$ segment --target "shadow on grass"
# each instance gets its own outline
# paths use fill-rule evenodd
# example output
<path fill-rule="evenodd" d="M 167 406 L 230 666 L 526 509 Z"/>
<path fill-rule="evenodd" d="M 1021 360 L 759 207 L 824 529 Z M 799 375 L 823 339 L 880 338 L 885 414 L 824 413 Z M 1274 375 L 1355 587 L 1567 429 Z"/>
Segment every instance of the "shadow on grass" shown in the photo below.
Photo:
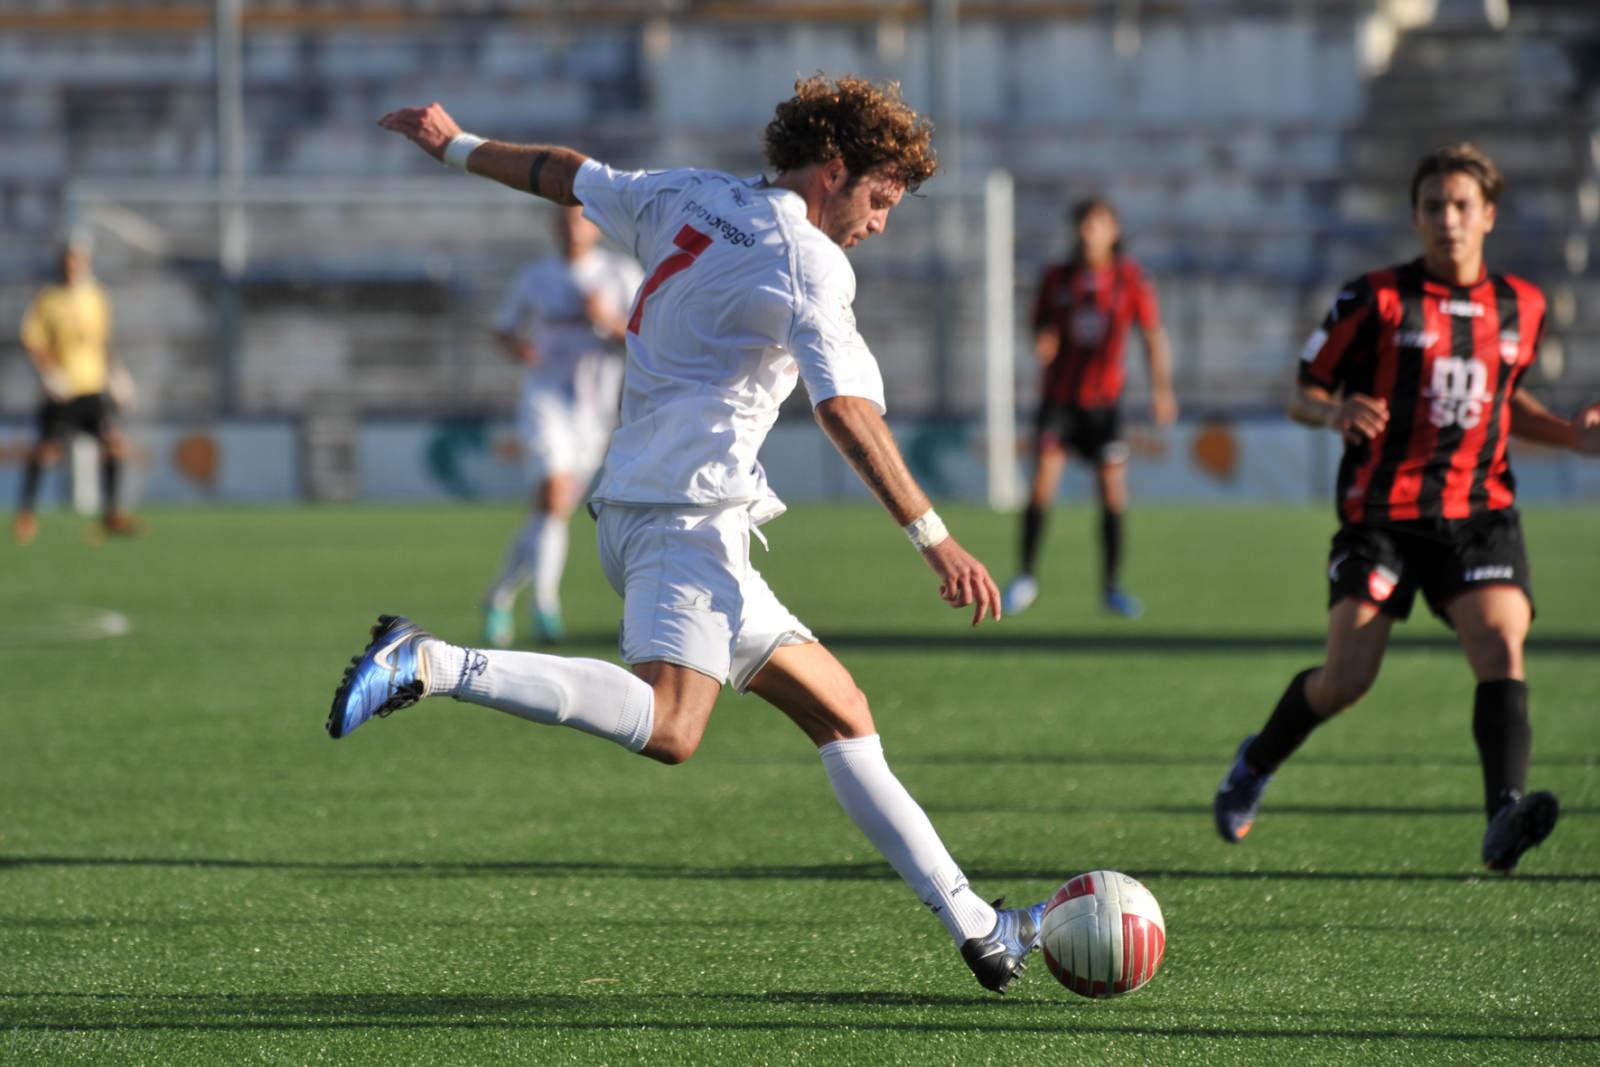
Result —
<path fill-rule="evenodd" d="M 1232 744 L 1215 752 L 1196 755 L 1150 752 L 1070 752 L 1024 751 L 1007 752 L 969 751 L 896 754 L 895 764 L 941 766 L 996 766 L 1019 765 L 1103 767 L 1202 767 L 1221 775 L 1232 760 Z M 1300 752 L 1294 756 L 1293 766 L 1377 767 L 1433 768 L 1438 767 L 1480 767 L 1480 761 L 1469 753 L 1455 756 L 1424 752 L 1396 752 L 1341 755 Z M 1536 766 L 1600 766 L 1600 753 L 1569 753 L 1537 755 Z"/>
<path fill-rule="evenodd" d="M 495 876 L 705 881 L 893 881 L 899 877 L 884 863 L 706 866 L 613 861 L 529 861 L 311 860 L 202 857 L 40 855 L 0 857 L 0 875 L 13 870 L 87 867 L 270 871 L 349 877 L 432 878 Z M 1145 880 L 1395 882 L 1455 882 L 1464 884 L 1484 880 L 1547 884 L 1600 882 L 1600 873 L 1531 873 L 1489 878 L 1480 871 L 1435 871 L 1245 870 L 1182 868 L 1128 868 L 1127 873 Z M 967 871 L 973 879 L 1055 881 L 1067 873 L 1057 869 L 978 867 Z"/>
<path fill-rule="evenodd" d="M 1228 633 L 1204 633 L 1132 629 L 1121 632 L 1018 633 L 993 630 L 970 633 L 929 633 L 818 629 L 818 637 L 834 651 L 902 651 L 924 653 L 942 651 L 972 652 L 990 650 L 1029 653 L 1047 652 L 1142 653 L 1148 652 L 1242 654 L 1287 651 L 1321 653 L 1325 647 L 1323 633 L 1248 632 Z M 1526 645 L 1531 652 L 1572 653 L 1600 653 L 1600 635 L 1565 634 L 1543 635 L 1531 634 Z M 1457 639 L 1451 634 L 1396 635 L 1389 644 L 1392 651 L 1460 651 Z"/>
<path fill-rule="evenodd" d="M 883 1032 L 1123 1035 L 1247 1040 L 1304 1039 L 1577 1045 L 1600 1043 L 1600 1031 L 1507 1033 L 1504 1028 L 1473 1028 L 1453 1014 L 1394 1012 L 1374 1018 L 1373 1011 L 1231 1012 L 1232 1026 L 1206 1026 L 1172 1022 L 1168 1011 L 1140 1005 L 1097 1005 L 1055 998 L 1025 1000 L 890 992 L 816 992 L 637 994 L 432 995 L 425 993 L 325 994 L 158 994 L 0 991 L 0 1026 L 21 1032 L 254 1031 L 271 1032 L 355 1029 L 437 1029 L 693 1032 L 807 1032 L 847 1026 L 854 1031 Z M 881 1012 L 888 1018 L 864 1018 L 851 1009 Z M 1260 1026 L 1238 1025 L 1240 1016 L 1261 1018 Z M 754 1013 L 777 1014 L 779 1018 L 727 1018 Z M 1302 1025 L 1283 1025 L 1284 1018 L 1304 1020 Z"/>
<path fill-rule="evenodd" d="M 1020 804 L 1005 803 L 994 805 L 927 804 L 924 809 L 930 814 L 972 815 L 1036 815 L 1069 814 L 1081 816 L 1118 815 L 1170 815 L 1210 819 L 1213 812 L 1209 804 L 1167 805 L 1061 804 Z M 1380 817 L 1485 817 L 1482 806 L 1454 805 L 1316 805 L 1272 803 L 1270 810 L 1274 817 L 1281 815 Z M 1562 817 L 1600 814 L 1598 807 L 1562 805 Z"/>

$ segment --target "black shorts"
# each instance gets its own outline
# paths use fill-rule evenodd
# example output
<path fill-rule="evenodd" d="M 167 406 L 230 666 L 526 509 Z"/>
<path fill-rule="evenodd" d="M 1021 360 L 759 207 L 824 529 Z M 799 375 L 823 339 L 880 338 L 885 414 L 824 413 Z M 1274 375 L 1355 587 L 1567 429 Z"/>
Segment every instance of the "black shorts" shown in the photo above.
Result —
<path fill-rule="evenodd" d="M 64 401 L 45 401 L 39 409 L 37 425 L 39 442 L 56 441 L 66 432 L 73 431 L 104 440 L 110 429 L 112 408 L 108 398 L 103 394 L 91 394 Z"/>
<path fill-rule="evenodd" d="M 1329 607 L 1350 596 L 1376 604 L 1383 613 L 1400 620 L 1408 619 L 1419 587 L 1433 613 L 1449 624 L 1444 608 L 1459 594 L 1475 588 L 1506 584 L 1520 588 L 1532 604 L 1531 578 L 1518 513 L 1508 507 L 1457 520 L 1419 520 L 1386 524 L 1346 524 L 1332 539 L 1329 562 Z"/>
<path fill-rule="evenodd" d="M 1089 408 L 1045 405 L 1039 409 L 1035 424 L 1037 447 L 1042 448 L 1047 442 L 1058 444 L 1075 452 L 1086 461 L 1097 465 L 1124 462 L 1128 456 L 1128 448 L 1121 435 L 1120 409 L 1116 407 Z"/>

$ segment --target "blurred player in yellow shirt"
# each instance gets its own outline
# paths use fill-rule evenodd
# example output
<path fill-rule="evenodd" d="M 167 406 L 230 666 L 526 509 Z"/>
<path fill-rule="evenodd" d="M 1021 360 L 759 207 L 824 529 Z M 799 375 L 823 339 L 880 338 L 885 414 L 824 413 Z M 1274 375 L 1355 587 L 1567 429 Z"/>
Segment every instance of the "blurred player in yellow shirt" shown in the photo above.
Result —
<path fill-rule="evenodd" d="M 107 353 L 112 311 L 105 292 L 92 275 L 88 252 L 82 246 L 70 245 L 62 250 L 58 283 L 43 287 L 24 316 L 20 338 L 40 377 L 45 397 L 39 411 L 37 440 L 27 456 L 20 501 L 13 523 L 13 535 L 20 544 L 31 543 L 37 532 L 35 505 L 42 469 L 60 460 L 70 431 L 93 435 L 101 446 L 102 525 L 109 534 L 132 534 L 136 524 L 117 507 L 117 493 L 125 442 L 113 420 L 112 386 L 116 377 Z"/>

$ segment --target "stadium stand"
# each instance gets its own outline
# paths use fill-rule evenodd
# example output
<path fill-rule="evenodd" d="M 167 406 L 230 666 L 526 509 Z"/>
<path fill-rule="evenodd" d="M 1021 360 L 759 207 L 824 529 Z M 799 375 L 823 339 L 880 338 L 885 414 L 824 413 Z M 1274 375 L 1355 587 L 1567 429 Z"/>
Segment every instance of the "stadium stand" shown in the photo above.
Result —
<path fill-rule="evenodd" d="M 1142 2 L 1134 35 L 1112 1 L 1049 5 L 995 1 L 963 4 L 959 42 L 960 160 L 969 174 L 1000 165 L 1016 175 L 1019 306 L 1039 267 L 1065 247 L 1064 206 L 1076 195 L 1107 192 L 1118 201 L 1136 252 L 1160 283 L 1182 388 L 1193 410 L 1275 405 L 1301 339 L 1339 279 L 1404 253 L 1405 178 L 1420 149 L 1471 136 L 1498 158 L 1512 183 L 1495 262 L 1539 280 L 1554 297 L 1556 335 L 1541 388 L 1594 390 L 1600 361 L 1561 357 L 1600 343 L 1600 269 L 1589 254 L 1600 208 L 1600 32 L 1584 4 L 1565 0 L 1512 3 L 1506 26 L 1484 17 L 1423 18 L 1407 0 Z M 536 0 L 265 0 L 245 4 L 245 164 L 248 180 L 298 190 L 429 179 L 459 189 L 372 121 L 396 103 L 441 98 L 471 127 L 511 139 L 567 141 L 622 165 L 711 161 L 740 172 L 760 167 L 758 130 L 795 73 L 819 69 L 902 77 L 911 100 L 929 98 L 922 3 L 559 3 Z M 499 411 L 512 391 L 481 325 L 508 269 L 543 247 L 544 222 L 517 198 L 424 210 L 348 201 L 252 206 L 237 408 L 246 413 L 287 412 L 343 390 L 352 409 Z M 215 168 L 208 4 L 32 0 L 0 9 L 0 213 L 0 322 L 12 322 L 69 218 L 69 189 L 202 180 Z M 118 303 L 120 343 L 156 413 L 205 411 L 224 402 L 213 364 L 214 211 L 202 204 L 133 204 L 129 195 L 98 258 Z M 932 237 L 914 207 L 897 215 L 895 238 L 860 250 L 862 328 L 882 357 L 892 403 L 903 413 L 932 408 L 928 347 Z M 32 400 L 21 359 L 0 359 L 0 412 L 19 414 Z M 958 367 L 953 408 L 976 410 L 982 371 L 974 358 Z M 964 303 L 958 351 L 978 352 L 977 305 Z M 1020 368 L 1023 404 L 1033 375 Z"/>

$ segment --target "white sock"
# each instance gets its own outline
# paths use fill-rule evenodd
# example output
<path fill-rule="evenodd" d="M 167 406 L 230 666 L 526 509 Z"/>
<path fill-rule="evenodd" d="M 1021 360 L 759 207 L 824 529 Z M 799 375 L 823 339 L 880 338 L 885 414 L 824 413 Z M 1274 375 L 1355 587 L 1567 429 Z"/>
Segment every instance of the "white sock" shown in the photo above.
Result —
<path fill-rule="evenodd" d="M 866 737 L 836 741 L 820 747 L 819 752 L 836 797 L 849 816 L 924 903 L 939 917 L 958 945 L 971 938 L 988 935 L 997 921 L 994 909 L 968 887 L 967 880 L 942 843 L 928 817 L 887 766 L 878 734 Z"/>
<path fill-rule="evenodd" d="M 421 646 L 428 665 L 428 695 L 440 694 L 503 711 L 537 723 L 571 727 L 615 742 L 637 753 L 642 750 L 652 735 L 655 697 L 649 685 L 622 667 L 600 660 L 554 656 L 538 653 L 467 649 L 431 640 Z"/>
<path fill-rule="evenodd" d="M 569 529 L 567 519 L 542 515 L 541 528 L 537 535 L 536 553 L 534 561 L 534 603 L 538 611 L 558 616 L 560 610 L 559 587 L 567 556 Z"/>
<path fill-rule="evenodd" d="M 543 513 L 535 513 L 527 518 L 508 547 L 501 571 L 489 588 L 486 598 L 490 606 L 498 610 L 510 611 L 517 594 L 528 581 L 537 561 L 539 544 L 546 517 Z"/>

